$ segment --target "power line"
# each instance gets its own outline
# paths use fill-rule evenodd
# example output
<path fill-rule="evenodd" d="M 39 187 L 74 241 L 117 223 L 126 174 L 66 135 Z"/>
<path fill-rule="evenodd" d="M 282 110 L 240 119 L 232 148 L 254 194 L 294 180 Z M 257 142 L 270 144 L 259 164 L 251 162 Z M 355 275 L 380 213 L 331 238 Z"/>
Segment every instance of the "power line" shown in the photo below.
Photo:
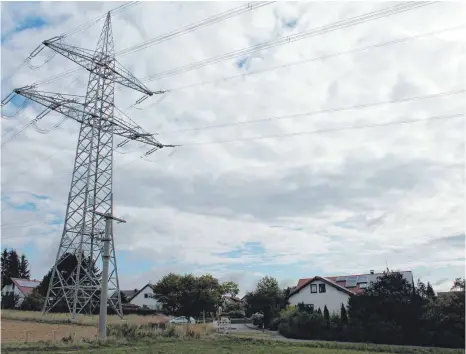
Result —
<path fill-rule="evenodd" d="M 99 16 L 92 20 L 90 20 L 85 23 L 78 26 L 73 29 L 66 32 L 61 35 L 64 37 L 69 36 L 73 34 L 78 32 L 83 31 L 94 25 L 104 18 L 106 17 L 106 13 Z M 8 82 L 23 66 L 28 64 L 31 57 L 29 56 L 23 61 L 13 70 L 11 74 L 4 78 L 2 78 L 2 81 Z M 109 12 L 114 13 L 120 13 L 127 9 L 136 5 L 140 3 L 140 1 L 134 1 L 119 6 L 109 11 Z"/>
<path fill-rule="evenodd" d="M 229 140 L 192 143 L 181 145 L 179 147 L 191 147 L 214 144 L 220 144 L 251 141 L 260 140 L 292 137 L 297 136 L 317 134 L 322 134 L 342 131 L 382 127 L 416 123 L 434 120 L 443 120 L 464 117 L 464 113 L 457 113 L 448 115 L 436 116 L 420 119 L 416 119 L 396 121 L 374 124 L 355 125 L 347 127 L 323 129 L 305 132 L 301 132 L 289 133 L 266 136 L 261 136 L 245 138 L 241 138 Z M 44 224 L 49 224 L 49 222 L 43 222 L 43 223 L 32 225 L 21 225 L 18 227 L 12 227 L 7 229 L 7 230 L 32 226 L 40 226 Z M 126 163 L 128 165 L 138 160 L 136 158 Z"/>
<path fill-rule="evenodd" d="M 212 84 L 220 82 L 224 82 L 249 76 L 261 74 L 272 71 L 291 67 L 316 61 L 328 59 L 344 55 L 351 54 L 368 50 L 401 43 L 413 40 L 427 37 L 446 32 L 453 31 L 464 28 L 466 25 L 462 25 L 456 26 L 416 35 L 401 38 L 368 46 L 351 49 L 347 51 L 338 52 L 311 58 L 289 63 L 248 72 L 216 79 L 203 81 L 167 90 L 169 92 L 173 92 L 195 87 Z"/>
<path fill-rule="evenodd" d="M 113 15 L 118 14 L 131 8 L 141 3 L 141 1 L 130 1 L 114 8 L 101 15 L 97 16 L 97 17 L 86 22 L 68 31 L 63 33 L 61 36 L 65 37 L 70 36 L 76 33 L 81 32 L 91 27 L 99 22 L 105 18 L 108 12 L 109 12 Z"/>
<path fill-rule="evenodd" d="M 434 120 L 442 120 L 455 118 L 460 117 L 464 117 L 464 113 L 458 113 L 449 115 L 429 117 L 422 119 L 405 120 L 374 124 L 368 124 L 352 126 L 340 128 L 331 128 L 311 131 L 305 132 L 298 132 L 281 134 L 266 136 L 260 136 L 219 141 L 199 142 L 184 144 L 177 144 L 181 147 L 191 147 L 205 145 L 218 144 L 222 144 L 238 142 L 242 142 L 260 140 L 280 138 L 284 138 L 303 135 L 321 134 L 326 133 L 336 132 L 348 130 L 352 130 L 370 128 L 391 126 L 403 124 L 408 124 L 427 121 Z"/>
<path fill-rule="evenodd" d="M 465 89 L 451 91 L 421 96 L 417 96 L 393 100 L 375 102 L 343 107 L 320 110 L 304 112 L 302 113 L 290 114 L 266 118 L 227 123 L 200 127 L 195 128 L 175 130 L 173 131 L 159 132 L 159 134 L 165 134 L 165 135 L 184 132 L 201 131 L 199 130 L 215 129 L 245 124 L 249 124 L 279 120 L 297 118 L 316 115 L 320 114 L 341 112 L 343 111 L 361 109 L 369 108 L 383 105 L 400 103 L 412 101 L 439 97 L 460 94 L 466 91 Z"/>
<path fill-rule="evenodd" d="M 176 75 L 200 68 L 209 65 L 225 61 L 240 56 L 244 56 L 265 49 L 267 49 L 297 41 L 314 36 L 323 34 L 350 27 L 381 18 L 386 17 L 417 8 L 433 4 L 433 2 L 406 3 L 375 11 L 347 19 L 335 22 L 306 31 L 284 37 L 280 37 L 276 39 L 224 54 L 196 62 L 145 77 L 141 81 L 145 83 Z"/>
<path fill-rule="evenodd" d="M 242 5 L 191 24 L 176 30 L 166 33 L 145 41 L 139 44 L 121 50 L 114 55 L 118 56 L 122 56 L 130 54 L 174 38 L 194 31 L 203 27 L 220 22 L 245 13 L 274 3 L 274 1 L 267 2 L 255 2 Z M 63 72 L 54 77 L 41 81 L 37 82 L 38 85 L 43 85 L 52 83 L 63 78 L 85 70 L 85 69 L 79 67 L 74 69 Z"/>

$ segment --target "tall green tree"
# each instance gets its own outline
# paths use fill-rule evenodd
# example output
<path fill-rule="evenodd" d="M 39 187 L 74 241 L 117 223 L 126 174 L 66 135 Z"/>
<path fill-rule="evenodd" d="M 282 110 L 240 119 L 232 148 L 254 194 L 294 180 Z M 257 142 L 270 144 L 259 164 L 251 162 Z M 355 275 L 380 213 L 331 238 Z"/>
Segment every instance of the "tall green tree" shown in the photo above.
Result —
<path fill-rule="evenodd" d="M 330 315 L 327 307 L 325 304 L 323 314 L 324 321 L 324 323 L 328 328 L 330 324 Z"/>
<path fill-rule="evenodd" d="M 7 249 L 5 248 L 2 253 L 1 256 L 1 287 L 6 286 L 4 285 L 9 285 L 10 282 L 9 277 L 9 253 Z"/>
<path fill-rule="evenodd" d="M 348 318 L 346 308 L 344 304 L 342 302 L 340 310 L 340 315 L 341 323 L 344 325 L 348 324 Z"/>
<path fill-rule="evenodd" d="M 22 254 L 20 259 L 19 268 L 19 277 L 22 279 L 30 279 L 30 268 L 29 263 L 25 255 L 23 254 Z"/>
<path fill-rule="evenodd" d="M 264 316 L 264 325 L 267 329 L 273 318 L 278 317 L 280 309 L 285 308 L 285 298 L 283 290 L 280 288 L 276 279 L 272 277 L 267 276 L 259 280 L 254 291 L 249 292 L 244 296 L 247 304 L 247 313 L 249 316 L 260 311 Z"/>
<path fill-rule="evenodd" d="M 11 278 L 21 278 L 21 261 L 16 250 L 12 249 L 9 250 L 5 248 L 1 254 L 2 270 L 1 269 L 2 286 L 12 284 Z M 26 257 L 23 258 L 27 261 Z"/>

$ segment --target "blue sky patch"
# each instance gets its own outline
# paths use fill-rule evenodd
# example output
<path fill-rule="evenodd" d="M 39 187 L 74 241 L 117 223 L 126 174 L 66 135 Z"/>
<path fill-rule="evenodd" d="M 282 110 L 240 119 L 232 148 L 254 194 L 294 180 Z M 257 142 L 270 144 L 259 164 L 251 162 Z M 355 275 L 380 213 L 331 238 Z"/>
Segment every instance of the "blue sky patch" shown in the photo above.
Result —
<path fill-rule="evenodd" d="M 226 252 L 217 253 L 214 255 L 223 256 L 224 256 L 228 258 L 240 258 L 241 256 L 250 255 L 255 255 L 264 253 L 264 249 L 260 242 L 247 242 L 243 244 L 243 246 L 233 250 Z"/>
<path fill-rule="evenodd" d="M 13 34 L 21 32 L 25 30 L 41 28 L 47 26 L 47 22 L 43 17 L 35 16 L 28 16 L 22 21 L 17 23 L 16 28 L 5 33 L 1 36 L 1 41 L 2 43 L 7 40 L 10 39 Z"/>
<path fill-rule="evenodd" d="M 236 61 L 236 66 L 240 69 L 244 69 L 247 64 L 249 57 L 246 57 L 242 58 Z"/>
<path fill-rule="evenodd" d="M 284 22 L 284 26 L 288 28 L 295 28 L 297 24 L 297 19 L 292 19 L 288 20 L 285 20 Z"/>

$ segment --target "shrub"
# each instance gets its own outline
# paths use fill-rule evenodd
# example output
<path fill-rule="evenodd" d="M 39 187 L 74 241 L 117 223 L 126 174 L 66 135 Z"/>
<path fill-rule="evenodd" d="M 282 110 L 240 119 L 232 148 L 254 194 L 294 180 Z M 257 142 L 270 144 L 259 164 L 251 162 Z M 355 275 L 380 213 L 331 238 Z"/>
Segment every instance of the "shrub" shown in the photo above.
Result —
<path fill-rule="evenodd" d="M 231 318 L 242 318 L 246 317 L 246 315 L 244 311 L 240 310 L 235 310 L 228 312 L 221 315 L 227 316 Z"/>
<path fill-rule="evenodd" d="M 18 304 L 19 300 L 19 296 L 15 294 L 10 294 L 6 295 L 2 295 L 1 298 L 1 308 L 4 309 L 15 309 Z"/>
<path fill-rule="evenodd" d="M 23 301 L 20 306 L 20 309 L 26 311 L 41 311 L 43 306 L 44 301 L 43 297 L 39 294 L 35 292 L 33 292 L 33 293 L 25 297 Z"/>

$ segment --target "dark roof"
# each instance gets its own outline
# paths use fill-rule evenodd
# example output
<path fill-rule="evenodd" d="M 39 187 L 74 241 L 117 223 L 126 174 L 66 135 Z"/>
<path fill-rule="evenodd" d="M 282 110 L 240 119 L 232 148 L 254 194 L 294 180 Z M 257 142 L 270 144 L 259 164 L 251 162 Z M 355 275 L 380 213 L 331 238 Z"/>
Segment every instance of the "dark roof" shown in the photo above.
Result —
<path fill-rule="evenodd" d="M 137 295 L 138 290 L 136 289 L 132 289 L 134 290 L 121 290 L 121 291 L 124 295 L 128 301 L 133 298 L 136 293 Z"/>
<path fill-rule="evenodd" d="M 146 284 L 145 286 L 138 290 L 139 289 L 127 290 L 120 290 L 124 295 L 126 298 L 126 299 L 128 302 L 135 298 L 136 296 L 148 286 L 151 286 L 151 284 Z M 114 297 L 116 296 L 116 292 L 111 296 Z"/>
<path fill-rule="evenodd" d="M 318 280 L 322 281 L 342 292 L 346 293 L 349 295 L 354 295 L 354 293 L 350 290 L 333 281 L 329 280 L 329 278 L 319 277 L 320 276 L 316 276 L 312 278 L 307 278 L 306 281 L 301 281 L 303 279 L 300 279 L 300 283 L 297 284 L 301 284 L 295 288 L 290 294 L 290 296 L 291 296 L 297 293 L 313 281 Z"/>
<path fill-rule="evenodd" d="M 152 289 L 152 285 L 149 283 L 147 284 L 139 290 L 132 295 L 131 298 L 127 298 L 128 301 L 131 301 L 133 299 L 142 292 L 142 291 L 148 287 L 151 287 Z"/>
<path fill-rule="evenodd" d="M 227 295 L 223 296 L 225 299 L 229 299 L 235 302 L 242 302 L 243 300 L 237 297 L 231 296 L 225 296 Z"/>

